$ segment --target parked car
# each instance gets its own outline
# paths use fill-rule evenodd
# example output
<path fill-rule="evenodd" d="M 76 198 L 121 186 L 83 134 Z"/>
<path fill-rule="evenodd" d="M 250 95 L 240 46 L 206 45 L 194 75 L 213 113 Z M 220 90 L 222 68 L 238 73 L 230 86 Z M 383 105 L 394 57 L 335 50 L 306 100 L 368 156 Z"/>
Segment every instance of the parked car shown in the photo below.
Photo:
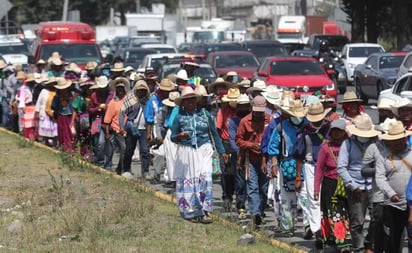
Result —
<path fill-rule="evenodd" d="M 386 53 L 375 53 L 370 55 L 364 63 L 356 66 L 354 72 L 354 83 L 357 95 L 362 99 L 365 104 L 368 102 L 368 99 L 377 99 L 381 91 L 392 87 L 397 79 L 397 74 L 399 67 L 407 52 L 388 52 Z"/>
<path fill-rule="evenodd" d="M 195 75 L 201 77 L 201 84 L 205 85 L 206 86 L 212 83 L 216 80 L 217 76 L 214 70 L 210 64 L 204 63 L 199 63 L 199 68 L 195 68 Z M 181 68 L 181 64 L 178 62 L 165 62 L 165 63 L 158 67 L 156 73 L 156 74 L 160 80 L 161 79 L 166 78 L 169 74 L 174 73 L 176 74 Z"/>
<path fill-rule="evenodd" d="M 407 54 L 404 58 L 402 62 L 401 63 L 397 77 L 403 76 L 405 74 L 411 71 L 412 63 L 412 52 L 406 52 Z"/>
<path fill-rule="evenodd" d="M 126 66 L 131 66 L 136 69 L 138 68 L 141 62 L 146 55 L 151 54 L 156 54 L 157 52 L 156 50 L 148 48 L 125 48 L 120 51 L 119 56 L 123 59 L 125 67 Z"/>
<path fill-rule="evenodd" d="M 331 102 L 334 107 L 336 106 L 337 98 L 337 88 L 333 82 L 316 59 L 308 57 L 294 57 L 291 56 L 287 57 L 268 57 L 260 66 L 256 75 L 257 78 L 265 81 L 269 85 L 276 85 L 279 89 L 288 90 L 293 90 L 296 97 L 304 101 L 309 95 L 313 95 L 316 91 L 321 91 L 326 94 L 331 98 Z"/>
<path fill-rule="evenodd" d="M 281 42 L 273 40 L 248 40 L 246 41 L 240 42 L 241 46 L 247 50 L 247 51 L 251 52 L 258 58 L 259 62 L 263 62 L 264 58 L 271 56 L 284 56 L 288 55 L 288 52 L 284 45 Z"/>
<path fill-rule="evenodd" d="M 374 53 L 378 53 L 385 52 L 384 48 L 381 45 L 373 43 L 349 43 L 344 46 L 341 53 L 342 62 L 344 66 L 345 73 L 347 82 L 349 84 L 353 83 L 354 79 L 353 80 L 353 75 L 355 67 L 359 64 L 364 63 L 368 56 Z"/>
<path fill-rule="evenodd" d="M 161 54 L 164 53 L 178 53 L 177 49 L 174 46 L 166 44 L 144 44 L 140 46 L 142 47 L 140 48 L 148 48 L 156 50 L 158 54 L 159 53 Z"/>
<path fill-rule="evenodd" d="M 138 72 L 140 72 L 144 73 L 146 68 L 151 68 L 155 71 L 161 65 L 169 59 L 174 58 L 182 58 L 186 55 L 184 54 L 173 53 L 170 53 L 166 54 L 149 54 L 144 57 L 141 62 L 138 68 Z"/>
<path fill-rule="evenodd" d="M 205 59 L 208 57 L 209 53 L 221 51 L 245 51 L 245 49 L 238 43 L 200 43 L 198 44 L 193 46 L 190 51 L 189 53 L 198 57 Z"/>
<path fill-rule="evenodd" d="M 214 52 L 209 54 L 207 61 L 214 69 L 218 76 L 222 76 L 231 71 L 236 71 L 239 76 L 246 78 L 251 79 L 259 66 L 259 62 L 254 54 L 250 52 L 244 51 L 222 51 L 220 52 Z"/>
<path fill-rule="evenodd" d="M 390 88 L 382 91 L 381 90 L 378 100 L 378 104 L 383 99 L 387 99 L 391 100 L 395 102 L 401 98 L 404 97 L 408 97 L 406 98 L 412 99 L 412 73 L 407 73 L 396 80 L 395 84 Z"/>

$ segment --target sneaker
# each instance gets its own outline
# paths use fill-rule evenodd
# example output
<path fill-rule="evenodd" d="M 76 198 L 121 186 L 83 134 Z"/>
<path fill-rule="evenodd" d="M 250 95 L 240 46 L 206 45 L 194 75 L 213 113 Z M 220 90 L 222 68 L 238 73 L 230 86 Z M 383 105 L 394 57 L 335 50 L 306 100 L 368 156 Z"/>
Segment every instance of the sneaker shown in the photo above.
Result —
<path fill-rule="evenodd" d="M 201 222 L 199 223 L 205 224 L 209 224 L 213 222 L 213 220 L 210 216 L 206 215 L 205 215 L 201 217 L 200 217 L 199 221 Z"/>
<path fill-rule="evenodd" d="M 313 235 L 313 234 L 309 226 L 306 226 L 304 232 L 303 239 L 308 240 L 312 239 Z"/>
<path fill-rule="evenodd" d="M 154 177 L 149 174 L 148 172 L 144 172 L 143 177 L 143 178 L 148 180 L 152 180 Z"/>
<path fill-rule="evenodd" d="M 255 225 L 257 225 L 258 226 L 262 224 L 262 217 L 259 215 L 255 215 L 254 217 Z"/>

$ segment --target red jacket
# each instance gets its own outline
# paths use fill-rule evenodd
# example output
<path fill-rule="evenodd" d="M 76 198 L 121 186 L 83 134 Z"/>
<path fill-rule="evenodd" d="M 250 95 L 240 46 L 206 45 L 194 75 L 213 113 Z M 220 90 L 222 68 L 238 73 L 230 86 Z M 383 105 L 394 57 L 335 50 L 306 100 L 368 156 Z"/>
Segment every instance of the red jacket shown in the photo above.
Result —
<path fill-rule="evenodd" d="M 235 139 L 236 143 L 240 150 L 239 151 L 240 161 L 244 161 L 244 156 L 248 150 L 249 156 L 249 160 L 255 162 L 260 161 L 262 157 L 262 153 L 251 149 L 255 144 L 260 144 L 262 139 L 265 128 L 269 123 L 270 119 L 270 115 L 265 114 L 265 118 L 264 122 L 260 122 L 252 121 L 252 113 L 247 114 L 240 122 Z"/>

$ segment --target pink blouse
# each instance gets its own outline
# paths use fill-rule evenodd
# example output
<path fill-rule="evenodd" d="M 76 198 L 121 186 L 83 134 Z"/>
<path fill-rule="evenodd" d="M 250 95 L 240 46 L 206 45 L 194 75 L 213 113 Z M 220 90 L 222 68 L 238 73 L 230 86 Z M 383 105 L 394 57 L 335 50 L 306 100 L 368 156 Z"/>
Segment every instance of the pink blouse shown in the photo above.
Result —
<path fill-rule="evenodd" d="M 323 177 L 326 177 L 332 179 L 338 179 L 337 165 L 336 161 L 337 162 L 340 146 L 333 145 L 328 140 L 322 144 L 318 157 L 315 172 L 314 191 L 320 193 L 320 187 Z M 335 157 L 332 156 L 330 148 L 332 150 Z"/>

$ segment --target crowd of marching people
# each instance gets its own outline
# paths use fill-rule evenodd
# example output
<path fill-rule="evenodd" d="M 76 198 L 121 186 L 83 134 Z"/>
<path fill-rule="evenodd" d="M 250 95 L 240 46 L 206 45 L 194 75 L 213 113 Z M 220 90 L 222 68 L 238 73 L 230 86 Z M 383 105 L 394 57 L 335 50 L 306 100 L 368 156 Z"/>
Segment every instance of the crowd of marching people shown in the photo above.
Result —
<path fill-rule="evenodd" d="M 296 98 L 293 92 L 266 85 L 264 81 L 242 79 L 233 71 L 206 86 L 202 85 L 195 71 L 200 66 L 193 61 L 182 61 L 180 71 L 160 80 L 150 70 L 140 74 L 116 61 L 105 76 L 96 62 L 88 62 L 83 71 L 74 63 L 66 64 L 57 51 L 47 61 L 39 60 L 33 73 L 24 73 L 19 65 L 12 66 L 0 61 L 0 73 L 1 125 L 21 134 L 28 138 L 68 152 L 78 152 L 81 156 L 97 165 L 120 175 L 132 174 L 132 161 L 137 158 L 141 160 L 141 175 L 153 183 L 160 182 L 161 176 L 175 188 L 178 209 L 183 219 L 197 223 L 211 223 L 213 208 L 213 178 L 219 175 L 225 211 L 235 208 L 242 220 L 249 214 L 256 229 L 265 223 L 265 212 L 275 212 L 275 232 L 294 235 L 298 211 L 302 209 L 305 240 L 315 238 L 316 248 L 332 246 L 343 252 L 399 252 L 403 246 L 405 227 L 407 232 L 409 250 L 412 250 L 412 182 L 411 178 L 412 162 L 412 101 L 404 97 L 397 101 L 381 100 L 377 107 L 380 122 L 375 126 L 354 92 L 348 91 L 338 103 L 343 109 L 342 116 L 335 112 L 330 102 L 321 93 L 307 97 L 304 101 Z M 115 149 L 119 152 L 118 164 L 112 164 Z M 367 211 L 371 217 L 368 227 L 364 227 Z M 149 167 L 152 162 L 155 173 L 150 176 Z"/>

